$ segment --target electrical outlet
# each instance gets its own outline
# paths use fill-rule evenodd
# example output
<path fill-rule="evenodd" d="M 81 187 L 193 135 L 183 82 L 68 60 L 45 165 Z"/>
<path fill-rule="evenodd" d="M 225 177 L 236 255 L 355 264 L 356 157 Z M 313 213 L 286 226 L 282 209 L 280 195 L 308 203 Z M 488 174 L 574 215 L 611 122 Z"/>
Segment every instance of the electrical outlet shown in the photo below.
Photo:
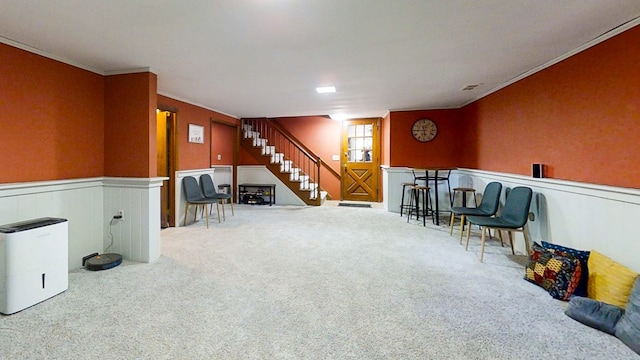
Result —
<path fill-rule="evenodd" d="M 118 210 L 117 212 L 117 216 L 119 220 L 123 221 L 124 219 L 124 211 L 122 210 Z"/>
<path fill-rule="evenodd" d="M 221 154 L 218 154 L 217 156 L 217 160 L 219 160 L 219 162 L 222 158 Z"/>

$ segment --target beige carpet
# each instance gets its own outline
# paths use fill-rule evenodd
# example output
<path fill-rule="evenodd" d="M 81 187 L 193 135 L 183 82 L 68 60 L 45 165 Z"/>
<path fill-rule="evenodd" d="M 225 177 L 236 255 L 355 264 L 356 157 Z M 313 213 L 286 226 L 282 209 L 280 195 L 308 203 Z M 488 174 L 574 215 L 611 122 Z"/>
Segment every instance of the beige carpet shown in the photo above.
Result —
<path fill-rule="evenodd" d="M 162 230 L 162 258 L 154 264 L 126 263 L 114 269 L 98 272 L 82 270 L 71 272 L 69 291 L 11 316 L 0 316 L 0 359 L 442 359 L 636 359 L 640 358 L 615 338 L 582 325 L 562 314 L 565 304 L 551 298 L 543 290 L 523 280 L 522 258 L 511 258 L 509 250 L 492 241 L 486 251 L 484 264 L 479 263 L 479 240 L 475 236 L 467 253 L 445 227 L 425 226 L 380 209 L 379 203 L 373 208 L 336 207 L 334 202 L 324 207 L 236 206 L 236 214 L 220 224 L 214 219 L 207 230 L 203 220 L 186 227 Z"/>

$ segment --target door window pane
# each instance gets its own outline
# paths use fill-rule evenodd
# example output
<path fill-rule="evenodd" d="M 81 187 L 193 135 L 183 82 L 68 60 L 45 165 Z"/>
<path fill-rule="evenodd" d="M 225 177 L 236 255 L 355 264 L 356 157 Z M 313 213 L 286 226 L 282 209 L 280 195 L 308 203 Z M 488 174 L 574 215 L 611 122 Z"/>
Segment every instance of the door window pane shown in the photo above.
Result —
<path fill-rule="evenodd" d="M 348 144 L 348 161 L 353 162 L 372 162 L 372 152 L 373 124 L 361 124 L 359 125 L 349 125 L 347 130 Z"/>

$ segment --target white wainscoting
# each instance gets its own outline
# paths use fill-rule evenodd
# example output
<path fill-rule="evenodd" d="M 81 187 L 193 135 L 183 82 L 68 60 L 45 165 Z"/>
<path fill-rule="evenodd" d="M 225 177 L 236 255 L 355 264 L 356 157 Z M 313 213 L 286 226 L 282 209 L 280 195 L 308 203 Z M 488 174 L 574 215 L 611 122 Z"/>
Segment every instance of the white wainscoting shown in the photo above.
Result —
<path fill-rule="evenodd" d="M 105 223 L 103 248 L 108 252 L 120 253 L 124 259 L 141 262 L 153 262 L 161 256 L 160 235 L 160 189 L 165 178 L 104 178 L 104 219 Z M 124 216 L 122 220 L 114 220 L 113 216 L 117 214 L 118 210 L 123 210 Z M 113 244 L 109 248 L 113 236 Z"/>
<path fill-rule="evenodd" d="M 159 220 L 160 200 L 159 189 L 162 183 L 162 178 L 150 179 L 108 178 L 84 178 L 66 180 L 4 184 L 0 184 L 0 225 L 42 217 L 55 217 L 64 218 L 69 221 L 69 270 L 81 268 L 82 257 L 95 252 L 102 253 L 109 244 L 108 233 L 109 224 L 116 210 L 121 209 L 125 211 L 125 221 L 112 227 L 114 243 L 109 252 L 120 252 L 126 260 L 149 262 L 156 260 L 160 255 L 160 224 Z"/>
<path fill-rule="evenodd" d="M 637 229 L 633 225 L 640 217 L 640 190 L 542 178 L 537 179 L 526 176 L 468 169 L 460 169 L 453 172 L 451 178 L 451 188 L 460 185 L 474 187 L 481 195 L 488 182 L 497 181 L 503 184 L 502 203 L 504 203 L 505 190 L 518 186 L 531 187 L 534 193 L 530 211 L 534 214 L 536 220 L 528 222 L 528 229 L 532 240 L 539 242 L 543 240 L 575 248 L 587 250 L 593 249 L 640 273 L 640 243 Z M 385 208 L 392 212 L 399 212 L 402 182 L 412 180 L 411 168 L 394 168 L 384 167 L 383 174 Z M 518 252 L 524 253 L 524 242 L 521 234 L 516 234 L 514 243 Z"/>
<path fill-rule="evenodd" d="M 217 187 L 218 185 L 227 184 L 231 185 L 231 189 L 232 193 L 234 189 L 233 176 L 233 166 L 229 165 L 215 165 L 210 168 L 214 169 L 213 178 L 214 185 Z"/>
<path fill-rule="evenodd" d="M 301 199 L 292 191 L 277 177 L 268 169 L 263 165 L 255 165 L 251 166 L 237 166 L 237 178 L 238 184 L 249 183 L 261 183 L 276 184 L 276 205 L 298 205 L 302 206 L 306 205 L 302 199 Z M 233 190 L 237 192 L 237 187 Z"/>

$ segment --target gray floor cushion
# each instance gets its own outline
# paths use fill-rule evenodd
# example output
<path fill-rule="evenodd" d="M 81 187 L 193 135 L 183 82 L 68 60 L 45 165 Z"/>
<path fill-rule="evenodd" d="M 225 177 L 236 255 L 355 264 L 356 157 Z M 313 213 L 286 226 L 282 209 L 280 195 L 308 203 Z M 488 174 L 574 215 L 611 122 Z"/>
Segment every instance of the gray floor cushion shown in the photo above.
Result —
<path fill-rule="evenodd" d="M 617 306 L 611 305 L 585 297 L 574 296 L 570 300 L 567 308 L 565 314 L 574 319 L 584 324 L 612 335 L 616 333 L 616 324 L 618 323 L 625 311 Z"/>
<path fill-rule="evenodd" d="M 640 277 L 638 277 L 635 282 L 632 291 L 625 309 L 625 313 L 618 322 L 615 329 L 615 336 L 637 353 L 640 354 Z"/>

